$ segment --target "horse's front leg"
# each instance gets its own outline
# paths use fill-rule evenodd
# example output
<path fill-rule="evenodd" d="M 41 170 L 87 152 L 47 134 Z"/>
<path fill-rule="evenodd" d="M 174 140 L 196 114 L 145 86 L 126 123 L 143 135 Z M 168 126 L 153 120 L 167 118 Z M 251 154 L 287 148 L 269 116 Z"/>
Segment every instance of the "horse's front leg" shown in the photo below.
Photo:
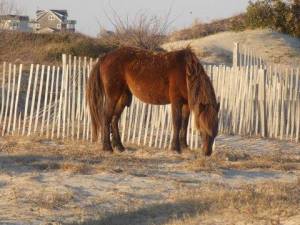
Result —
<path fill-rule="evenodd" d="M 171 108 L 172 106 L 172 111 L 173 129 L 174 129 L 172 141 L 171 146 L 171 150 L 181 153 L 180 143 L 179 136 L 182 120 L 182 106 L 183 104 L 179 101 L 174 101 L 176 102 L 172 102 Z"/>
<path fill-rule="evenodd" d="M 190 110 L 188 104 L 184 104 L 182 108 L 182 123 L 180 133 L 180 145 L 182 149 L 188 148 L 187 139 L 187 130 L 190 114 Z"/>

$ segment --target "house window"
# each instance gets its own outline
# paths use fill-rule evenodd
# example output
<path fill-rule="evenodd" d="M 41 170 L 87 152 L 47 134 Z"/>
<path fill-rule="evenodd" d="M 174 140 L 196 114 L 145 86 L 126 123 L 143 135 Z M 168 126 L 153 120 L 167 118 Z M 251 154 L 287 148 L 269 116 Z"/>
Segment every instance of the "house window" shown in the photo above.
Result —
<path fill-rule="evenodd" d="M 49 15 L 48 19 L 50 20 L 54 20 L 54 16 L 53 15 Z"/>
<path fill-rule="evenodd" d="M 75 29 L 75 25 L 73 24 L 68 24 L 67 27 L 67 29 Z"/>
<path fill-rule="evenodd" d="M 59 24 L 61 23 L 57 24 L 57 29 L 61 29 L 61 24 Z"/>
<path fill-rule="evenodd" d="M 11 21 L 10 28 L 12 30 L 17 30 L 19 26 L 18 22 L 13 21 L 12 23 Z"/>
<path fill-rule="evenodd" d="M 37 30 L 38 29 L 40 28 L 40 24 L 38 22 L 36 25 Z"/>

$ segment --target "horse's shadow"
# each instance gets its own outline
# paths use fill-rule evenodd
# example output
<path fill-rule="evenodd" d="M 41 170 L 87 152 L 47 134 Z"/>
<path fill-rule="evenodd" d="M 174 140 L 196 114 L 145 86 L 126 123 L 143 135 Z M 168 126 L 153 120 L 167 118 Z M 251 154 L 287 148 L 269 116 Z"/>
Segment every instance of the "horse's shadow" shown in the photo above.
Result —
<path fill-rule="evenodd" d="M 127 145 L 125 148 L 126 148 L 126 152 L 130 153 L 134 153 L 138 151 L 140 148 L 135 146 L 136 147 L 130 146 Z"/>
<path fill-rule="evenodd" d="M 210 209 L 210 203 L 207 202 L 203 203 L 198 201 L 190 200 L 186 200 L 173 203 L 165 203 L 150 205 L 140 208 L 136 210 L 113 213 L 108 214 L 99 219 L 94 220 L 90 220 L 80 223 L 75 223 L 71 225 L 86 225 L 90 224 L 99 225 L 150 225 L 154 224 L 159 225 L 165 224 L 173 220 L 178 220 L 182 219 L 186 217 L 192 217 L 198 215 Z"/>

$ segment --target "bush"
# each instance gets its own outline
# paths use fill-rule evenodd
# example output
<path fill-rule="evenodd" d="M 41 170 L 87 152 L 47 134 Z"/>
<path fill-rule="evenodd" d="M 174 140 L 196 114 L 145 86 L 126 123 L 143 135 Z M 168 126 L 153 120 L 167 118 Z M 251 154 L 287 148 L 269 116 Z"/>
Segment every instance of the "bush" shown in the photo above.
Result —
<path fill-rule="evenodd" d="M 160 46 L 165 42 L 166 36 L 168 30 L 169 24 L 168 18 L 169 14 L 167 14 L 167 17 L 163 18 L 153 15 L 149 15 L 145 13 L 140 13 L 136 15 L 134 19 L 130 21 L 127 17 L 126 19 L 120 17 L 114 10 L 111 15 L 113 16 L 108 18 L 110 21 L 114 29 L 113 31 L 101 30 L 99 36 L 100 40 L 109 45 L 118 47 L 123 46 L 129 46 L 136 47 L 148 50 L 161 50 Z"/>
<path fill-rule="evenodd" d="M 300 0 L 256 0 L 254 1 L 249 1 L 249 4 L 245 13 L 225 19 L 216 20 L 209 23 L 205 23 L 197 22 L 189 28 L 184 29 L 173 33 L 169 36 L 169 41 L 185 40 L 190 39 L 199 38 L 220 32 L 227 31 L 241 31 L 246 29 L 269 28 L 281 32 L 289 34 L 296 37 L 300 37 Z"/>
<path fill-rule="evenodd" d="M 63 53 L 78 56 L 86 56 L 95 58 L 102 54 L 111 50 L 113 46 L 109 46 L 98 39 L 89 37 L 78 33 L 63 33 L 43 34 L 12 32 L 4 31 L 6 32 L 0 32 L 0 61 L 8 61 L 12 62 L 15 60 L 25 63 L 57 64 L 61 63 L 61 56 Z"/>
<path fill-rule="evenodd" d="M 300 0 L 287 1 L 279 0 L 258 0 L 254 2 L 250 1 L 248 5 L 246 15 L 246 26 L 250 28 L 270 28 L 277 31 L 289 34 L 293 36 L 300 37 Z"/>
<path fill-rule="evenodd" d="M 271 23 L 272 25 L 272 16 L 273 18 L 272 12 L 273 14 L 272 9 L 269 0 L 265 1 L 258 1 L 254 3 L 253 2 L 249 2 L 249 6 L 247 7 L 246 18 L 246 23 L 247 27 L 252 28 L 263 28 L 268 27 Z"/>
<path fill-rule="evenodd" d="M 198 21 L 191 27 L 180 31 L 177 31 L 171 34 L 169 38 L 170 41 L 184 40 L 198 38 L 203 37 L 217 33 L 231 30 L 236 31 L 244 30 L 245 28 L 245 16 L 244 14 L 240 14 L 227 19 L 225 19 L 215 20 L 210 23 L 202 23 Z"/>

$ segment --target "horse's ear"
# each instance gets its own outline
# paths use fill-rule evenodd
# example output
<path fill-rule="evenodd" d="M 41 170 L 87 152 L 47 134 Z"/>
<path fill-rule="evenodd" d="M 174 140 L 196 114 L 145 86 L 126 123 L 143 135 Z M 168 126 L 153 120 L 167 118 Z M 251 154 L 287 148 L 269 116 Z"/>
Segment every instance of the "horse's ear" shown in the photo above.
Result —
<path fill-rule="evenodd" d="M 220 110 L 220 102 L 218 102 L 217 105 L 217 112 L 221 111 Z"/>

